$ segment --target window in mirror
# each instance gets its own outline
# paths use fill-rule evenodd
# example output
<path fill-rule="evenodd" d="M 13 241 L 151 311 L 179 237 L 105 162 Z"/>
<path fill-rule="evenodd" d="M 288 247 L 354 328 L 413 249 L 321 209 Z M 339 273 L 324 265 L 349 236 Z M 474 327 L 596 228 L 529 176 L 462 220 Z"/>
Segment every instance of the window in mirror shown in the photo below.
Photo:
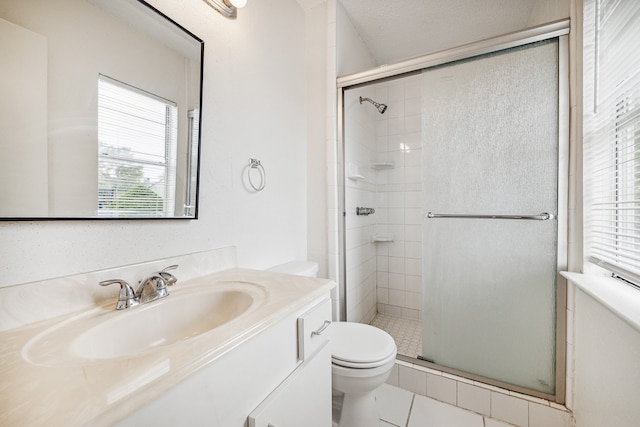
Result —
<path fill-rule="evenodd" d="M 98 216 L 103 217 L 165 217 L 174 215 L 177 139 L 177 110 L 176 103 L 102 75 L 98 78 Z"/>

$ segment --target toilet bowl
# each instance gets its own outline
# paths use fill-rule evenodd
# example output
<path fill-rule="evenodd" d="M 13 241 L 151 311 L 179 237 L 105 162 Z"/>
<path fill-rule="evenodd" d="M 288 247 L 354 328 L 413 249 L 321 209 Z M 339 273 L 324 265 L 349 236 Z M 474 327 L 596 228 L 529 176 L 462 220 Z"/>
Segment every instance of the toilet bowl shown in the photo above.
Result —
<path fill-rule="evenodd" d="M 387 333 L 370 325 L 352 322 L 337 322 L 332 325 L 332 339 L 331 343 L 332 363 L 332 386 L 334 390 L 343 394 L 342 408 L 334 421 L 338 427 L 351 427 L 374 426 L 378 425 L 378 416 L 375 401 L 375 391 L 387 380 L 394 365 L 397 350 L 392 337 Z"/>
<path fill-rule="evenodd" d="M 341 408 L 334 412 L 334 426 L 345 427 L 360 427 L 377 426 L 379 422 L 375 400 L 375 392 L 388 378 L 394 365 L 397 350 L 394 340 L 388 333 L 370 325 L 352 322 L 334 322 L 331 327 L 332 379 L 332 387 L 342 398 Z M 306 261 L 294 261 L 273 267 L 271 271 L 310 277 L 315 277 L 318 270 L 317 263 Z"/>

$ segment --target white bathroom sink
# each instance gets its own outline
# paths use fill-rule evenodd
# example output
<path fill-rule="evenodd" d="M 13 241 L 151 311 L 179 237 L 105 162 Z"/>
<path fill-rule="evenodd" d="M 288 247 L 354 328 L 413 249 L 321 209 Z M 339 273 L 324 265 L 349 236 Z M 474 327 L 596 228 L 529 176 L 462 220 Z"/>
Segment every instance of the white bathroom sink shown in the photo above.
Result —
<path fill-rule="evenodd" d="M 224 282 L 211 286 L 201 285 L 183 289 L 176 288 L 169 296 L 153 302 L 122 310 L 99 311 L 77 316 L 45 331 L 32 339 L 23 349 L 23 356 L 32 363 L 48 365 L 78 359 L 95 359 L 99 360 L 138 356 L 162 347 L 185 341 L 216 329 L 238 318 L 260 305 L 265 300 L 266 292 L 262 285 L 246 282 Z"/>
<path fill-rule="evenodd" d="M 252 295 L 241 290 L 213 290 L 183 295 L 171 295 L 156 304 L 151 303 L 129 309 L 110 319 L 95 326 L 78 336 L 72 343 L 72 353 L 81 357 L 102 359 L 135 355 L 153 348 L 178 342 L 211 330 L 236 318 L 246 311 L 254 302 Z"/>

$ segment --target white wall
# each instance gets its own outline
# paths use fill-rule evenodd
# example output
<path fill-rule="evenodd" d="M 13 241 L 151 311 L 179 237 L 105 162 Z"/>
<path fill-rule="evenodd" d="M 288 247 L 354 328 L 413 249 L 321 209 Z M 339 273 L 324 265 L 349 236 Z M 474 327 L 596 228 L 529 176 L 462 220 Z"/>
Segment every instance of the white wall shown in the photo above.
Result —
<path fill-rule="evenodd" d="M 0 286 L 4 286 L 128 264 L 230 245 L 237 245 L 239 266 L 263 268 L 295 258 L 305 258 L 307 249 L 306 201 L 306 135 L 305 14 L 295 0 L 252 1 L 240 11 L 236 20 L 226 19 L 200 0 L 151 0 L 151 4 L 205 41 L 201 174 L 199 219 L 194 221 L 78 221 L 0 222 Z M 242 175 L 250 157 L 259 158 L 267 171 L 267 186 L 261 193 L 250 193 L 242 185 Z"/>
<path fill-rule="evenodd" d="M 570 10 L 571 0 L 564 0 L 560 1 L 556 0 L 536 0 L 533 4 L 527 25 L 527 27 L 532 27 L 568 17 L 570 16 Z"/>
<path fill-rule="evenodd" d="M 573 379 L 573 409 L 577 427 L 599 427 L 603 426 L 636 427 L 640 422 L 640 405 L 638 405 L 638 392 L 640 388 L 640 330 L 623 320 L 591 296 L 570 284 L 575 295 L 575 301 L 570 297 L 570 313 L 574 320 L 573 334 L 569 338 L 569 357 L 574 356 L 574 370 L 569 374 Z M 620 282 L 617 286 L 626 286 Z"/>
<path fill-rule="evenodd" d="M 348 15 L 344 9 L 340 1 L 336 1 L 336 13 L 337 37 L 336 68 L 337 76 L 343 76 L 363 70 L 374 68 L 377 64 L 373 56 L 353 25 Z"/>
<path fill-rule="evenodd" d="M 327 152 L 325 144 L 327 137 L 326 118 L 328 114 L 327 109 L 329 100 L 327 96 L 327 2 L 322 2 L 305 11 L 307 32 L 306 44 L 307 66 L 307 139 L 308 143 L 307 160 L 307 196 L 308 206 L 307 210 L 308 232 L 307 253 L 308 259 L 318 262 L 319 266 L 318 277 L 328 277 L 328 237 L 327 214 L 327 179 L 328 175 Z"/>

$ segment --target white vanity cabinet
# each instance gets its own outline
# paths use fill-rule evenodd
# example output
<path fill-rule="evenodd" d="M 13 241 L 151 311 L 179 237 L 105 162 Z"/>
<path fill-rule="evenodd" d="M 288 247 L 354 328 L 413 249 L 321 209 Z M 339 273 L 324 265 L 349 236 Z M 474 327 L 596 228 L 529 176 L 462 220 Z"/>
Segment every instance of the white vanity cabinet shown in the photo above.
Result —
<path fill-rule="evenodd" d="M 284 381 L 250 414 L 247 427 L 326 427 L 331 426 L 331 352 L 329 343 L 331 310 L 330 300 L 325 300 L 298 318 L 298 355 L 302 362 Z"/>
<path fill-rule="evenodd" d="M 184 426 L 233 427 L 261 426 L 282 427 L 331 427 L 331 365 L 329 344 L 330 326 L 319 335 L 312 333 L 321 329 L 332 318 L 329 292 L 278 319 L 267 320 L 270 324 L 257 334 L 239 343 L 227 352 L 115 424 L 121 427 L 143 426 L 166 427 Z"/>

